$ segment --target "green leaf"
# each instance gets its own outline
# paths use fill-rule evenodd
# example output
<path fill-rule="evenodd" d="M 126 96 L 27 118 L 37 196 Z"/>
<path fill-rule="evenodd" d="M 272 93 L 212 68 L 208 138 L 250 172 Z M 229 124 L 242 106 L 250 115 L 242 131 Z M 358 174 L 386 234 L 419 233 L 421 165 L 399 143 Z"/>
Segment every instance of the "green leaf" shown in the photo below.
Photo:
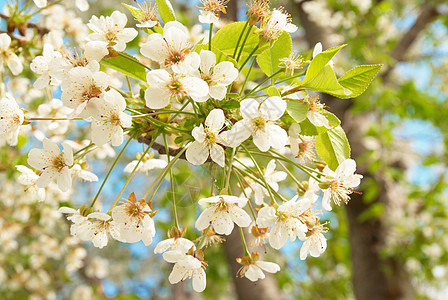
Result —
<path fill-rule="evenodd" d="M 231 57 L 212 45 L 211 51 L 216 54 L 216 63 L 218 63 L 224 61 L 228 61 L 232 62 L 236 67 L 237 63 L 232 57 Z M 193 51 L 200 53 L 202 49 L 203 50 L 208 50 L 208 45 L 206 44 L 198 44 L 194 47 Z"/>
<path fill-rule="evenodd" d="M 380 63 L 375 65 L 364 65 L 358 66 L 350 70 L 343 76 L 339 80 L 339 84 L 353 93 L 346 97 L 351 98 L 356 97 L 362 94 L 367 88 L 378 73 L 382 66 Z"/>
<path fill-rule="evenodd" d="M 350 157 L 350 147 L 343 128 L 339 126 L 326 132 L 320 134 L 315 138 L 316 152 L 333 171 L 344 161 Z"/>
<path fill-rule="evenodd" d="M 326 111 L 325 110 L 323 114 L 329 122 L 330 124 L 333 128 L 338 126 L 342 123 L 341 122 L 333 113 Z"/>
<path fill-rule="evenodd" d="M 156 0 L 156 2 L 158 9 L 160 15 L 164 23 L 166 23 L 170 21 L 175 21 L 176 19 L 175 13 L 173 8 L 169 0 Z"/>
<path fill-rule="evenodd" d="M 301 122 L 306 119 L 306 115 L 309 109 L 309 107 L 308 103 L 297 100 L 288 100 L 287 103 L 287 111 L 290 116 L 297 122 Z"/>
<path fill-rule="evenodd" d="M 292 50 L 292 42 L 289 32 L 284 31 L 280 37 L 276 40 L 272 47 L 265 50 L 257 56 L 257 62 L 260 67 L 267 76 L 270 76 L 276 72 L 283 69 L 279 67 L 281 57 L 284 58 L 289 56 Z"/>
<path fill-rule="evenodd" d="M 316 75 L 328 64 L 328 63 L 336 54 L 340 49 L 346 46 L 346 44 L 340 46 L 331 48 L 324 51 L 315 56 L 307 69 L 306 75 L 302 83 L 303 85 L 307 83 L 317 76 Z"/>
<path fill-rule="evenodd" d="M 314 78 L 309 81 L 305 84 L 302 83 L 301 87 L 302 87 L 308 90 L 326 93 L 338 97 L 342 97 L 349 98 L 351 94 L 350 90 L 343 87 L 338 81 L 334 72 L 333 68 L 329 65 L 325 65 Z"/>
<path fill-rule="evenodd" d="M 101 60 L 101 65 L 118 71 L 130 77 L 144 81 L 146 81 L 146 67 L 141 63 L 134 57 L 128 54 L 121 52 L 118 56 Z"/>
<path fill-rule="evenodd" d="M 232 99 L 232 100 L 227 101 L 226 103 L 221 106 L 221 108 L 228 110 L 232 109 L 236 109 L 240 107 L 240 103 L 237 101 Z"/>
<path fill-rule="evenodd" d="M 232 56 L 235 48 L 237 44 L 238 39 L 241 34 L 246 22 L 235 22 L 225 26 L 216 32 L 215 36 L 212 39 L 212 45 L 226 54 Z M 259 36 L 254 31 L 258 28 L 254 25 L 250 30 L 248 37 L 244 46 L 243 52 L 247 53 L 246 56 L 259 44 Z M 241 41 L 238 47 L 237 54 L 241 47 L 242 41 Z M 246 34 L 247 28 L 245 29 L 244 35 Z M 240 61 L 244 61 L 241 57 Z"/>
<path fill-rule="evenodd" d="M 133 6 L 129 5 L 125 3 L 120 3 L 128 9 L 135 18 L 139 18 L 141 15 L 141 10 Z"/>
<path fill-rule="evenodd" d="M 266 91 L 266 92 L 270 97 L 275 96 L 281 97 L 281 94 L 277 88 L 277 87 L 274 86 L 270 86 Z"/>

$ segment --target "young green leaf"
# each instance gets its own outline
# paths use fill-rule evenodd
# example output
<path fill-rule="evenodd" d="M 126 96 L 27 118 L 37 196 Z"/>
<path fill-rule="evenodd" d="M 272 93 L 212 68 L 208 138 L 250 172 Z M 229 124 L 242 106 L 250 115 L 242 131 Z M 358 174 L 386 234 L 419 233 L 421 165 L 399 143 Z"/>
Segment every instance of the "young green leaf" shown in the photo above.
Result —
<path fill-rule="evenodd" d="M 226 54 L 231 56 L 232 55 L 237 44 L 238 38 L 241 34 L 244 28 L 245 22 L 236 22 L 227 25 L 217 31 L 215 35 L 212 39 L 212 45 Z M 250 32 L 244 46 L 243 52 L 247 53 L 252 51 L 259 43 L 259 39 L 258 34 L 255 34 L 256 26 L 250 28 Z M 238 47 L 237 54 L 241 46 L 241 42 Z M 246 34 L 247 28 L 244 34 Z"/>
<path fill-rule="evenodd" d="M 344 131 L 341 126 L 337 127 L 320 134 L 315 138 L 316 152 L 324 161 L 328 165 L 330 169 L 334 170 L 344 161 L 350 157 L 350 147 Z"/>
<path fill-rule="evenodd" d="M 277 88 L 277 87 L 274 86 L 270 86 L 266 91 L 267 95 L 272 97 L 273 96 L 277 96 L 281 97 L 281 94 Z"/>
<path fill-rule="evenodd" d="M 325 65 L 315 77 L 311 80 L 304 84 L 302 82 L 302 87 L 308 90 L 321 92 L 329 94 L 338 97 L 342 97 L 347 98 L 351 95 L 351 91 L 343 87 L 338 81 L 334 72 L 334 71 L 330 65 Z"/>
<path fill-rule="evenodd" d="M 125 3 L 120 3 L 124 6 L 130 11 L 132 15 L 136 18 L 140 17 L 141 14 L 139 9 L 133 6 L 129 5 Z"/>
<path fill-rule="evenodd" d="M 308 111 L 309 107 L 308 103 L 297 100 L 288 100 L 287 103 L 287 111 L 290 116 L 297 122 L 301 122 L 306 119 L 306 115 Z"/>
<path fill-rule="evenodd" d="M 320 53 L 314 57 L 306 71 L 306 75 L 302 83 L 303 84 L 305 84 L 314 79 L 318 74 L 328 63 L 336 54 L 340 49 L 346 46 L 346 44 L 340 46 L 331 48 L 324 51 Z"/>
<path fill-rule="evenodd" d="M 339 80 L 339 84 L 348 89 L 353 93 L 346 97 L 351 98 L 356 97 L 362 94 L 367 88 L 378 73 L 382 66 L 380 63 L 375 65 L 364 65 L 358 66 L 350 70 L 343 76 Z"/>
<path fill-rule="evenodd" d="M 289 32 L 284 31 L 280 37 L 276 40 L 272 47 L 265 50 L 257 56 L 257 62 L 260 67 L 267 76 L 269 76 L 282 69 L 279 67 L 280 59 L 287 57 L 290 55 L 292 48 L 292 42 Z"/>
<path fill-rule="evenodd" d="M 146 67 L 141 63 L 134 57 L 128 54 L 120 52 L 118 56 L 101 60 L 101 65 L 111 68 L 120 72 L 130 77 L 144 81 L 146 81 Z"/>
<path fill-rule="evenodd" d="M 160 15 L 164 23 L 166 23 L 170 21 L 175 21 L 176 19 L 175 13 L 171 4 L 169 0 L 156 0 L 156 2 L 158 9 Z"/>

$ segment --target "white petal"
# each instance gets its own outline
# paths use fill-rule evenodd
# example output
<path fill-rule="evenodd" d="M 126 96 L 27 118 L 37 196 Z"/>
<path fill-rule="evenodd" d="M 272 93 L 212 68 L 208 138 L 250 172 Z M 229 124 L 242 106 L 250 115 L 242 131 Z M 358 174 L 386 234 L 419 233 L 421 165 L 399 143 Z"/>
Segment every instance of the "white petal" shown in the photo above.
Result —
<path fill-rule="evenodd" d="M 281 98 L 282 97 L 275 96 L 274 97 L 270 97 L 265 100 L 260 106 L 260 112 L 262 116 L 269 120 L 273 120 L 274 121 L 279 119 L 284 113 L 286 109 L 287 105 L 286 101 Z"/>
<path fill-rule="evenodd" d="M 200 143 L 196 141 L 195 141 L 187 148 L 186 153 L 186 159 L 191 163 L 195 165 L 200 165 L 204 163 L 207 159 L 209 156 L 209 149 L 205 143 Z"/>
<path fill-rule="evenodd" d="M 206 119 L 205 122 L 206 127 L 207 127 L 213 132 L 218 132 L 224 126 L 225 118 L 224 114 L 222 110 L 223 109 L 213 109 L 209 114 Z"/>
<path fill-rule="evenodd" d="M 224 167 L 225 165 L 225 154 L 224 150 L 222 146 L 216 144 L 212 144 L 210 149 L 210 153 L 211 159 L 219 165 L 219 166 Z"/>

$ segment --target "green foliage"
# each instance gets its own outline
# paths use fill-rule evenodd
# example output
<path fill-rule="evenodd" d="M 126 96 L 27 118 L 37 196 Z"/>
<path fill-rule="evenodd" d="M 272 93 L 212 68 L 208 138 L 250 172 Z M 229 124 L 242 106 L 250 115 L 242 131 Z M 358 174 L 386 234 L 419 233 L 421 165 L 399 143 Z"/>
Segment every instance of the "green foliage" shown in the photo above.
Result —
<path fill-rule="evenodd" d="M 120 52 L 118 56 L 101 60 L 101 65 L 113 69 L 122 73 L 128 76 L 139 80 L 146 81 L 146 67 L 141 63 L 134 57 L 128 54 Z"/>
<path fill-rule="evenodd" d="M 347 89 L 351 91 L 351 94 L 346 96 L 348 98 L 358 97 L 360 95 L 365 91 L 372 81 L 376 76 L 380 69 L 381 69 L 382 65 L 362 65 L 354 68 L 350 70 L 342 77 L 338 80 L 340 85 Z M 339 95 L 340 98 L 344 98 L 344 95 Z"/>
<path fill-rule="evenodd" d="M 340 46 L 331 48 L 324 51 L 320 53 L 314 57 L 309 66 L 307 70 L 306 75 L 302 83 L 304 85 L 306 84 L 316 77 L 321 70 L 325 67 L 338 52 L 341 49 L 346 46 L 345 44 Z"/>
<path fill-rule="evenodd" d="M 165 22 L 166 23 L 170 21 L 175 21 L 176 19 L 175 13 L 173 8 L 169 0 L 156 0 L 156 2 L 158 9 L 160 15 L 164 23 Z"/>
<path fill-rule="evenodd" d="M 227 55 L 232 56 L 234 51 L 237 46 L 238 38 L 242 33 L 246 22 L 236 22 L 227 25 L 217 31 L 215 35 L 212 39 L 212 45 Z M 256 25 L 250 28 L 250 32 L 242 50 L 242 55 L 240 61 L 244 61 L 244 60 L 254 48 L 258 46 L 259 42 L 259 36 L 255 32 L 257 29 Z M 237 49 L 237 54 L 241 49 L 241 42 Z M 246 35 L 247 29 L 243 34 Z"/>
<path fill-rule="evenodd" d="M 334 170 L 344 161 L 350 157 L 350 147 L 346 136 L 344 131 L 341 126 L 339 126 L 326 132 L 320 134 L 315 138 L 316 150 L 318 154 L 330 168 L 330 169 Z"/>
<path fill-rule="evenodd" d="M 292 50 L 292 41 L 289 33 L 284 31 L 281 36 L 277 39 L 271 47 L 265 50 L 257 56 L 257 62 L 260 67 L 264 73 L 268 76 L 270 76 L 276 72 L 283 69 L 279 67 L 280 59 L 289 56 Z M 280 76 L 280 74 L 273 77 L 274 78 Z"/>
<path fill-rule="evenodd" d="M 351 91 L 343 87 L 338 81 L 333 69 L 330 65 L 326 65 L 316 74 L 317 75 L 305 83 L 303 81 L 301 86 L 305 89 L 312 91 L 322 92 L 338 97 L 347 98 L 351 95 Z"/>
<path fill-rule="evenodd" d="M 308 103 L 297 100 L 288 100 L 287 103 L 287 111 L 288 113 L 295 121 L 299 123 L 306 119 L 306 115 L 308 111 L 309 107 Z"/>

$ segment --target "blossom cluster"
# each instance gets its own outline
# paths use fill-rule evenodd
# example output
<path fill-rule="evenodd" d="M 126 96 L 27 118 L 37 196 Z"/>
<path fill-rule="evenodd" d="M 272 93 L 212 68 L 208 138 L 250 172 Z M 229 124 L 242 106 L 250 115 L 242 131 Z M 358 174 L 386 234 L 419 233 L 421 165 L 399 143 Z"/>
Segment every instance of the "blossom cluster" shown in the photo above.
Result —
<path fill-rule="evenodd" d="M 240 35 L 237 44 L 230 45 L 213 38 L 213 25 L 217 24 L 221 13 L 225 13 L 225 2 L 218 0 L 205 0 L 201 9 L 200 22 L 209 24 L 209 38 L 194 33 L 181 23 L 171 18 L 157 19 L 156 6 L 146 3 L 137 7 L 126 6 L 136 18 L 138 31 L 130 26 L 124 13 L 115 10 L 110 16 L 92 16 L 88 24 L 76 27 L 75 19 L 63 26 L 51 25 L 43 40 L 42 51 L 33 58 L 28 67 L 37 75 L 32 89 L 49 91 L 49 99 L 33 112 L 26 111 L 18 105 L 12 93 L 5 94 L 0 101 L 0 138 L 11 146 L 18 146 L 20 132 L 35 131 L 27 125 L 36 121 L 41 134 L 34 134 L 42 143 L 42 147 L 29 150 L 27 162 L 31 169 L 23 165 L 16 166 L 21 174 L 17 180 L 41 201 L 50 198 L 46 194 L 55 181 L 60 192 L 71 191 L 74 176 L 86 181 L 98 181 L 98 177 L 90 171 L 85 158 L 95 152 L 98 159 L 116 155 L 111 146 L 118 147 L 128 138 L 112 165 L 111 171 L 130 141 L 146 144 L 142 153 L 123 170 L 130 175 L 108 212 L 95 211 L 95 204 L 110 172 L 91 202 L 78 208 L 64 207 L 58 208 L 71 223 L 70 232 L 76 239 L 92 242 L 95 247 L 102 248 L 112 239 L 125 243 L 143 242 L 148 247 L 156 236 L 155 218 L 160 207 L 154 210 L 152 202 L 165 176 L 169 173 L 172 190 L 176 188 L 173 179 L 173 167 L 177 160 L 184 159 L 193 166 L 209 164 L 215 171 L 211 192 L 198 196 L 197 203 L 204 207 L 193 226 L 201 235 L 193 242 L 185 237 L 189 224 L 180 224 L 176 211 L 176 200 L 173 193 L 173 227 L 168 234 L 168 238 L 158 243 L 154 251 L 174 266 L 168 280 L 173 284 L 191 277 L 194 291 L 202 292 L 206 287 L 206 246 L 223 240 L 223 236 L 232 234 L 236 227 L 240 230 L 245 251 L 237 260 L 242 266 L 238 274 L 252 281 L 266 278 L 264 272 L 275 273 L 281 269 L 277 263 L 263 261 L 256 248 L 268 243 L 274 249 L 280 249 L 289 241 L 302 240 L 300 259 L 320 256 L 326 249 L 326 222 L 319 220 L 322 213 L 317 207 L 330 211 L 333 204 L 348 203 L 350 195 L 359 184 L 362 176 L 355 173 L 357 164 L 344 152 L 335 162 L 318 152 L 321 160 L 316 156 L 315 130 L 318 134 L 340 129 L 337 118 L 326 111 L 318 96 L 297 85 L 296 70 L 311 69 L 313 58 L 327 59 L 320 43 L 315 46 L 312 61 L 307 61 L 292 50 L 270 65 L 280 70 L 267 75 L 260 84 L 255 83 L 249 75 L 256 61 L 263 70 L 261 55 L 272 50 L 281 37 L 298 30 L 284 9 L 271 9 L 264 1 L 254 1 L 248 11 L 249 17 L 245 25 L 232 30 Z M 136 198 L 141 191 L 132 192 L 126 200 L 119 202 L 121 195 L 136 172 L 155 173 L 157 168 L 162 170 L 141 199 Z M 9 50 L 11 40 L 8 34 L 0 34 L 0 47 L 4 48 L 2 56 L 13 75 L 19 74 L 23 67 L 17 55 Z M 79 139 L 69 135 L 75 119 L 91 125 Z M 56 18 L 58 6 L 52 6 L 44 1 L 33 1 L 52 18 Z M 132 56 L 123 51 L 139 36 L 138 56 Z M 297 186 L 293 196 L 279 185 L 288 178 Z M 67 48 L 62 32 L 79 43 L 79 50 Z M 248 246 L 244 238 L 243 230 L 254 237 L 254 242 Z M 334 63 L 330 58 L 320 67 L 332 69 Z M 87 10 L 86 1 L 75 1 L 79 9 Z M 298 181 L 295 174 L 298 169 L 307 180 Z M 276 77 L 280 73 L 292 77 L 283 81 Z M 166 155 L 158 160 L 150 149 Z M 302 117 L 297 116 L 296 106 L 304 108 Z M 60 91 L 60 100 L 52 97 Z M 278 164 L 284 171 L 276 171 Z"/>

